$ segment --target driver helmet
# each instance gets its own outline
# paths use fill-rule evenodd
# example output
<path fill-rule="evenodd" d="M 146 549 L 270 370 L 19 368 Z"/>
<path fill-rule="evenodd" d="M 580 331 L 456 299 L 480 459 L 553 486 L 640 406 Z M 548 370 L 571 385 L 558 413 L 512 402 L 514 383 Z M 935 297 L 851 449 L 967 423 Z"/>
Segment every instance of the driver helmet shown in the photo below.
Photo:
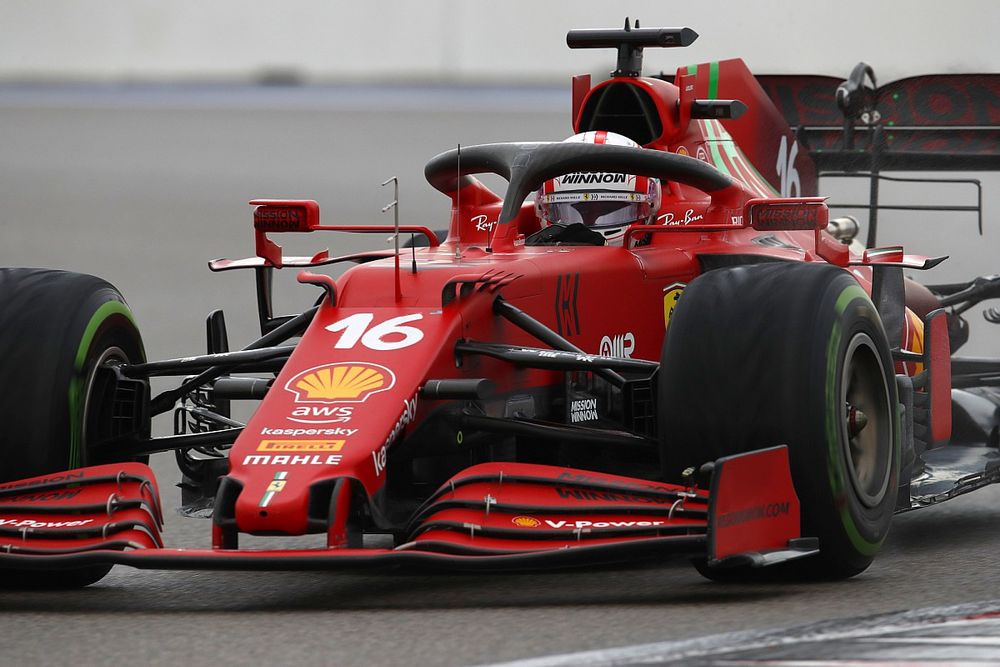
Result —
<path fill-rule="evenodd" d="M 620 244 L 626 228 L 634 224 L 650 224 L 654 222 L 660 206 L 661 187 L 659 180 L 650 177 L 606 172 L 571 173 L 546 181 L 538 191 L 535 200 L 536 212 L 543 228 L 556 224 L 565 226 L 579 222 L 605 237 L 606 242 Z M 642 150 L 636 142 L 622 135 L 607 131 L 591 131 L 571 136 L 563 143 L 584 143 L 626 146 Z"/>

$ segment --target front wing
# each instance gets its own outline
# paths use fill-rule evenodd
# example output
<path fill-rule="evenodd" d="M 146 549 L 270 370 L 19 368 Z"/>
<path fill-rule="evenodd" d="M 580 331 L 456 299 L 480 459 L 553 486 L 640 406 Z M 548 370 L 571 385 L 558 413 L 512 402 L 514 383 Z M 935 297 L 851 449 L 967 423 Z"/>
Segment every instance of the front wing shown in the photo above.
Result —
<path fill-rule="evenodd" d="M 161 541 L 162 512 L 156 483 L 148 466 L 136 463 L 102 465 L 0 485 L 0 571 L 71 569 L 100 564 L 117 564 L 146 569 L 237 570 L 317 570 L 404 567 L 426 569 L 506 571 L 570 567 L 677 556 L 705 559 L 713 566 L 741 565 L 762 566 L 817 553 L 816 541 L 799 537 L 799 504 L 792 485 L 785 446 L 723 458 L 715 463 L 709 490 L 558 467 L 516 463 L 491 463 L 472 466 L 452 478 L 416 512 L 403 533 L 409 536 L 396 548 L 343 548 L 264 550 L 236 549 L 169 549 Z"/>

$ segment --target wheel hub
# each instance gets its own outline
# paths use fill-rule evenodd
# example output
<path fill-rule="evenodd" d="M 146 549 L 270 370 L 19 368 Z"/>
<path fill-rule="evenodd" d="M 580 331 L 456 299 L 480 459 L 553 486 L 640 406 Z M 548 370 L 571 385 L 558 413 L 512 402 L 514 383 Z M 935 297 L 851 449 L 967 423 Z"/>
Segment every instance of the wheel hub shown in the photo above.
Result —
<path fill-rule="evenodd" d="M 841 389 L 843 412 L 842 433 L 848 476 L 859 500 L 867 507 L 877 507 L 887 493 L 891 475 L 893 442 L 892 419 L 888 389 L 883 365 L 874 342 L 867 334 L 859 333 L 852 338 L 845 353 Z"/>
<path fill-rule="evenodd" d="M 868 419 L 864 412 L 849 403 L 846 407 L 846 416 L 848 428 L 848 433 L 850 438 L 854 438 L 868 425 Z"/>

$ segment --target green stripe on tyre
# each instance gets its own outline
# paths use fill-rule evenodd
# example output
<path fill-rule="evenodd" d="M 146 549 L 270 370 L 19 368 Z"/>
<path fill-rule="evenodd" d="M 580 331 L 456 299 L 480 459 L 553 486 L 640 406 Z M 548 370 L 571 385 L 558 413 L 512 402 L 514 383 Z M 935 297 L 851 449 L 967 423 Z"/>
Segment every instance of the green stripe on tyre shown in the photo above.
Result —
<path fill-rule="evenodd" d="M 827 410 L 825 425 L 829 463 L 828 472 L 831 491 L 835 501 L 845 493 L 846 483 L 841 455 L 840 436 L 840 416 L 837 410 Z M 839 348 L 842 337 L 838 322 L 834 321 L 829 339 L 826 354 L 825 396 L 828 404 L 837 405 L 840 399 L 837 390 Z M 840 503 L 839 515 L 841 523 L 849 540 L 857 551 L 867 556 L 875 555 L 885 538 L 874 543 L 865 539 L 858 530 L 846 503 Z M 857 284 L 845 288 L 838 297 L 835 303 L 835 310 L 838 318 L 843 315 L 849 304 L 859 298 L 869 302 L 868 294 Z M 895 438 L 895 433 L 899 429 L 893 429 Z"/>
<path fill-rule="evenodd" d="M 835 303 L 835 309 L 838 316 L 843 314 L 848 304 L 856 298 L 862 298 L 868 301 L 868 294 L 858 285 L 851 285 L 843 290 Z"/>
<path fill-rule="evenodd" d="M 111 300 L 102 304 L 95 312 L 86 326 L 80 342 L 74 362 L 73 375 L 69 385 L 68 393 L 70 426 L 69 468 L 76 468 L 82 466 L 81 446 L 83 435 L 83 410 L 85 399 L 83 395 L 85 378 L 81 374 L 93 339 L 100 327 L 107 320 L 116 315 L 122 315 L 135 325 L 133 315 L 125 304 L 116 300 Z"/>

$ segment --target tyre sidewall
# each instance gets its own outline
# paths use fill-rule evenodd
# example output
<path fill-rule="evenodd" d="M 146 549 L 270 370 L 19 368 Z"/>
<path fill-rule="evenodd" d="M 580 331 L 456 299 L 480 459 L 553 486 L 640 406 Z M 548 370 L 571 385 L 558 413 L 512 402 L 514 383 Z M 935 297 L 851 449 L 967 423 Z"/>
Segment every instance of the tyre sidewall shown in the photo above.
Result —
<path fill-rule="evenodd" d="M 38 269 L 3 269 L 0 279 L 4 297 L 0 309 L 0 319 L 3 323 L 0 345 L 5 361 L 0 371 L 0 419 L 4 424 L 0 437 L 0 453 L 3 457 L 0 479 L 7 481 L 51 473 L 92 463 L 84 442 L 84 411 L 87 381 L 103 351 L 112 346 L 123 350 L 131 362 L 139 362 L 145 359 L 140 336 L 121 294 L 104 280 L 88 275 Z"/>
<path fill-rule="evenodd" d="M 788 446 L 794 485 L 802 506 L 802 535 L 820 538 L 821 557 L 813 569 L 815 576 L 837 578 L 855 574 L 865 569 L 884 540 L 894 508 L 899 474 L 899 421 L 893 365 L 878 313 L 858 282 L 846 271 L 829 265 L 782 262 L 717 269 L 698 277 L 687 286 L 672 316 L 664 345 L 659 374 L 659 422 L 664 479 L 677 482 L 680 471 L 721 457 L 783 444 Z M 887 490 L 874 507 L 866 507 L 856 495 L 847 470 L 845 407 L 841 401 L 845 352 L 854 336 L 867 334 L 881 363 L 888 401 L 887 411 L 892 427 Z"/>
<path fill-rule="evenodd" d="M 791 449 L 791 461 L 796 488 L 803 506 L 803 534 L 819 536 L 821 547 L 848 571 L 865 569 L 885 540 L 895 505 L 899 481 L 900 427 L 893 364 L 881 321 L 872 302 L 857 282 L 845 274 L 831 282 L 820 303 L 815 322 L 814 339 L 818 344 L 802 350 L 810 357 L 806 362 L 810 370 L 809 387 L 823 389 L 823 402 L 810 402 L 807 418 L 800 425 L 804 440 Z M 891 459 L 888 463 L 888 483 L 878 503 L 872 507 L 865 506 L 854 491 L 848 472 L 850 463 L 845 442 L 842 396 L 843 392 L 845 356 L 852 339 L 863 333 L 873 342 L 883 370 L 883 377 L 888 395 L 888 410 L 892 425 Z M 810 446 L 806 438 L 814 441 L 816 446 Z"/>
<path fill-rule="evenodd" d="M 116 290 L 110 288 L 94 295 L 93 310 L 86 308 L 82 309 L 80 322 L 86 321 L 82 328 L 67 385 L 68 389 L 67 404 L 70 443 L 69 456 L 70 468 L 109 462 L 91 449 L 85 440 L 86 424 L 86 409 L 93 409 L 94 405 L 88 405 L 87 386 L 105 350 L 116 349 L 124 353 L 126 360 L 131 363 L 140 363 L 146 360 L 141 340 L 130 311 Z M 92 312 L 90 318 L 85 317 L 86 312 Z"/>

